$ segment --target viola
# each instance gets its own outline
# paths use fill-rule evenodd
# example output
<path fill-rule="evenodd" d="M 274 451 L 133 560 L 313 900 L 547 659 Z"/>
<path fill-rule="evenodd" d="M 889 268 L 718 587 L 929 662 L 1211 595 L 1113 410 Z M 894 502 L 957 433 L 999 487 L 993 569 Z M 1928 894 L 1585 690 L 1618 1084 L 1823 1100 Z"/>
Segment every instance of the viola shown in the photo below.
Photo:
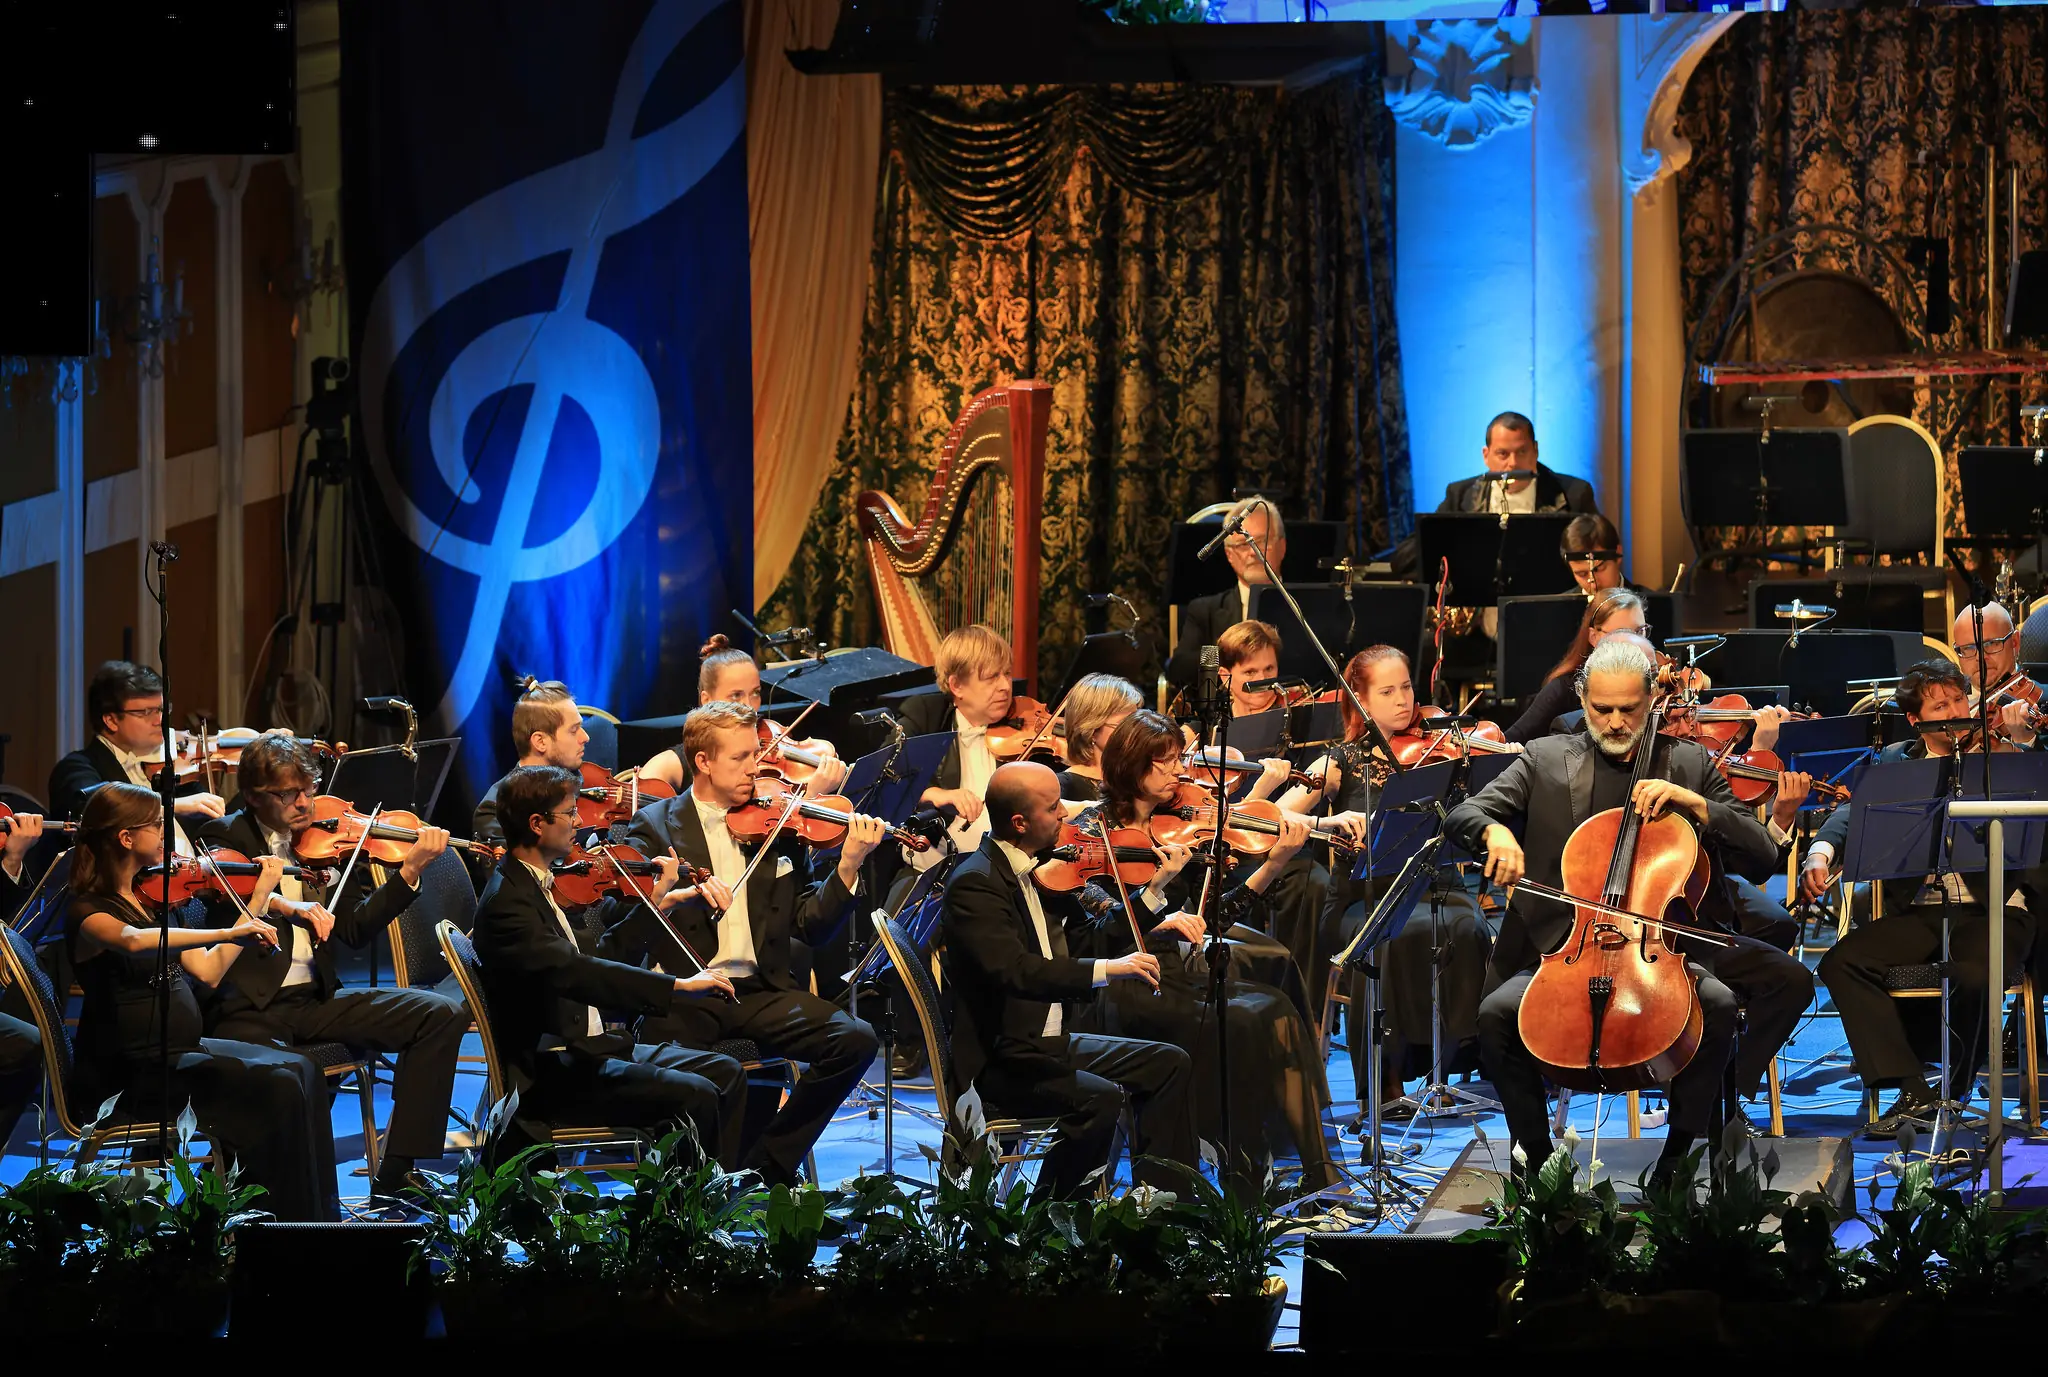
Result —
<path fill-rule="evenodd" d="M 764 717 L 757 717 L 756 724 L 759 743 L 762 749 L 759 763 L 762 769 L 772 771 L 792 783 L 802 783 L 810 779 L 827 759 L 837 755 L 830 743 L 821 740 L 793 738 L 782 725 Z"/>
<path fill-rule="evenodd" d="M 736 838 L 756 840 L 768 835 L 791 800 L 793 787 L 776 775 L 760 775 L 755 779 L 753 796 L 747 802 L 728 808 L 727 827 Z M 813 845 L 827 848 L 838 844 L 844 837 L 854 815 L 851 802 L 842 796 L 825 796 L 817 799 L 801 798 L 783 829 L 798 835 Z M 899 826 L 888 826 L 885 834 L 915 852 L 927 851 L 932 843 L 927 837 Z"/>
<path fill-rule="evenodd" d="M 12 834 L 13 828 L 10 819 L 17 816 L 16 811 L 0 802 L 0 837 Z M 68 834 L 75 832 L 78 824 L 71 822 L 61 822 L 44 818 L 43 829 L 46 833 L 50 832 Z"/>
<path fill-rule="evenodd" d="M 599 851 L 573 847 L 569 856 L 551 863 L 555 895 L 565 906 L 582 906 L 596 903 L 604 894 L 620 892 L 631 884 L 637 889 L 659 880 L 660 863 L 625 845 L 610 845 Z M 678 885 L 699 885 L 713 876 L 711 870 L 695 867 L 686 861 L 679 863 Z"/>
<path fill-rule="evenodd" d="M 630 819 L 645 803 L 674 797 L 676 792 L 665 780 L 631 771 L 615 774 L 604 766 L 587 761 L 580 767 L 581 781 L 575 795 L 578 828 L 602 828 Z"/>
<path fill-rule="evenodd" d="M 277 734 L 244 727 L 235 727 L 213 732 L 179 733 L 179 746 L 174 759 L 177 778 L 183 781 L 238 771 L 242 750 L 263 736 Z M 310 737 L 294 737 L 300 744 L 309 748 L 320 758 L 331 762 L 347 751 L 347 743 L 332 743 Z M 161 767 L 164 753 L 160 746 L 154 755 L 145 759 L 143 764 Z"/>
<path fill-rule="evenodd" d="M 1691 915 L 1706 892 L 1712 866 L 1690 821 L 1676 812 L 1645 820 L 1629 804 L 1590 816 L 1573 831 L 1563 852 L 1561 889 L 1524 883 L 1522 889 L 1574 905 L 1572 932 L 1561 946 L 1543 958 L 1523 997 L 1517 1021 L 1523 1042 L 1554 1083 L 1576 1089 L 1616 1092 L 1667 1082 L 1688 1064 L 1702 1040 L 1703 1013 L 1694 976 L 1671 940 L 1678 928 L 1664 920 L 1676 907 Z M 1654 748 L 1638 750 L 1630 791 L 1649 777 Z M 1653 743 L 1662 725 L 1654 709 L 1647 740 Z"/>
<path fill-rule="evenodd" d="M 1213 794 L 1196 781 L 1182 777 L 1172 802 L 1153 811 L 1149 823 L 1150 836 L 1162 843 L 1176 843 L 1198 848 L 1212 844 L 1217 834 L 1218 813 Z M 1283 816 L 1280 806 L 1271 799 L 1230 803 L 1223 824 L 1223 842 L 1233 850 L 1246 855 L 1263 855 L 1277 845 Z M 1328 843 L 1337 857 L 1347 859 L 1356 851 L 1352 842 L 1342 834 L 1320 830 L 1320 819 L 1311 824 L 1310 840 Z"/>
<path fill-rule="evenodd" d="M 1990 706 L 1995 713 L 2011 703 L 2022 703 L 2028 706 L 2027 722 L 2030 729 L 2040 730 L 2044 714 L 2042 706 L 2043 689 L 2023 672 L 2017 670 L 1992 686 Z M 1973 715 L 1978 712 L 1979 694 L 1974 691 L 1969 698 L 1969 707 Z M 2013 744 L 2008 734 L 1994 727 L 1993 734 L 2002 742 Z M 1961 749 L 1972 749 L 1970 745 Z"/>
<path fill-rule="evenodd" d="M 1783 762 L 1773 751 L 1753 750 L 1745 753 L 1716 754 L 1715 763 L 1738 800 L 1746 805 L 1768 802 L 1776 793 Z M 1830 803 L 1841 803 L 1850 801 L 1851 792 L 1845 787 L 1825 781 L 1814 780 L 1810 794 Z"/>
<path fill-rule="evenodd" d="M 1725 747 L 1741 737 L 1745 726 L 1754 722 L 1758 713 L 1741 694 L 1722 694 L 1704 703 L 1689 704 L 1667 703 L 1661 733 L 1719 747 Z"/>
<path fill-rule="evenodd" d="M 1213 748 L 1190 747 L 1181 757 L 1184 769 L 1201 777 L 1211 776 L 1216 771 L 1255 776 L 1262 773 L 1264 768 L 1262 762 L 1246 759 L 1237 748 L 1231 747 L 1224 758 L 1219 759 Z M 1318 791 L 1323 788 L 1323 776 L 1291 769 L 1287 779 L 1290 784 Z"/>
<path fill-rule="evenodd" d="M 335 796 L 321 795 L 312 801 L 312 820 L 293 837 L 293 851 L 303 860 L 316 861 L 330 859 L 360 849 L 365 859 L 389 865 L 402 863 L 424 824 L 416 814 L 399 810 L 384 810 L 373 818 L 356 810 L 351 802 Z M 468 839 L 450 838 L 448 846 L 494 861 L 503 855 L 501 848 Z"/>
<path fill-rule="evenodd" d="M 1055 723 L 1055 714 L 1041 701 L 1021 695 L 1013 698 L 1008 715 L 987 727 L 986 743 L 991 753 L 997 760 L 1017 760 L 1037 751 L 1046 751 L 1064 763 L 1067 759 L 1065 738 Z"/>
<path fill-rule="evenodd" d="M 169 904 L 181 904 L 203 893 L 223 894 L 231 892 L 245 900 L 253 895 L 261 869 L 260 864 L 239 852 L 225 848 L 215 848 L 203 856 L 170 856 Z M 134 884 L 135 893 L 160 906 L 165 903 L 165 867 L 161 863 L 139 871 Z M 326 868 L 298 865 L 285 865 L 282 876 L 321 887 L 331 882 L 333 872 Z"/>
<path fill-rule="evenodd" d="M 1032 871 L 1032 879 L 1043 889 L 1057 893 L 1069 893 L 1096 879 L 1109 876 L 1112 864 L 1122 884 L 1149 883 L 1160 867 L 1150 834 L 1140 828 L 1110 828 L 1106 844 L 1098 829 L 1070 821 L 1063 824 L 1052 850 Z"/>
<path fill-rule="evenodd" d="M 1496 722 L 1483 720 L 1468 728 L 1431 725 L 1436 719 L 1453 715 L 1432 707 L 1422 707 L 1408 728 L 1389 739 L 1397 760 L 1404 766 L 1417 766 L 1434 762 L 1457 759 L 1465 753 L 1513 753 L 1517 748 L 1505 741 L 1504 732 Z"/>

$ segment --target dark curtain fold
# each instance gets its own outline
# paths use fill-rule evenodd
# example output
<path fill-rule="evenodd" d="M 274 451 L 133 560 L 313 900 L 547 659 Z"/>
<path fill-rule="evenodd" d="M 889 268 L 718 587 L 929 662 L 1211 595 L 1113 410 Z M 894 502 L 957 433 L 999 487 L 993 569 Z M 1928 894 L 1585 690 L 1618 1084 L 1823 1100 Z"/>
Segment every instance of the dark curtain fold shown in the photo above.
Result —
<path fill-rule="evenodd" d="M 1016 378 L 1039 377 L 1055 388 L 1047 467 L 1041 673 L 1059 674 L 1082 637 L 1081 592 L 1115 590 L 1132 599 L 1163 643 L 1165 553 L 1172 524 L 1241 484 L 1278 489 L 1290 514 L 1352 522 L 1358 549 L 1380 548 L 1407 532 L 1411 497 L 1391 283 L 1391 142 L 1375 69 L 1347 74 L 1303 93 L 1188 87 L 1126 89 L 956 88 L 891 91 L 862 361 L 838 455 L 797 558 L 767 611 L 850 645 L 878 638 L 852 500 L 865 487 L 891 492 L 914 516 L 946 428 L 975 391 Z"/>
<path fill-rule="evenodd" d="M 1941 352 L 1982 347 L 1988 308 L 1985 282 L 1984 147 L 1998 148 L 2003 205 L 2005 170 L 2017 164 L 2021 173 L 2020 243 L 2024 249 L 2048 244 L 2048 10 L 2028 7 L 1997 10 L 1863 10 L 1752 16 L 1737 25 L 1703 60 L 1681 100 L 1677 128 L 1695 152 L 1678 176 L 1684 299 L 1689 330 L 1709 308 L 1707 298 L 1721 275 L 1766 236 L 1801 223 L 1831 222 L 1864 232 L 1903 256 L 1913 235 L 1945 236 L 1950 242 L 1949 287 L 1955 311 L 1952 330 L 1925 338 L 1925 347 Z M 1940 439 L 1960 422 L 1956 444 L 2002 441 L 2012 405 L 2009 391 L 1990 422 L 1982 401 L 1966 411 L 1969 384 L 1913 385 L 1913 417 Z M 1791 259 L 1794 266 L 1839 267 L 1839 249 L 1801 240 Z M 1951 533 L 1965 525 L 1950 446 L 1947 484 Z M 2005 287 L 2000 236 L 2000 310 Z"/>

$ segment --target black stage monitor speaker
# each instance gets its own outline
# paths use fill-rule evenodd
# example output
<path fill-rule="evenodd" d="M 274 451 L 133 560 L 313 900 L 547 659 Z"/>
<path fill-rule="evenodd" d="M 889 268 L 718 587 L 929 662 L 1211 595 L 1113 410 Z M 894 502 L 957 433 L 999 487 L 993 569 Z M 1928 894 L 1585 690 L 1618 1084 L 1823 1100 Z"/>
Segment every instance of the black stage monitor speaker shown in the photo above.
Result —
<path fill-rule="evenodd" d="M 765 665 L 761 671 L 768 701 L 812 700 L 836 709 L 859 708 L 873 703 L 889 692 L 931 684 L 931 668 L 875 648 L 858 648 L 825 657 L 822 661 L 812 659 Z"/>
<path fill-rule="evenodd" d="M 1309 1235 L 1304 1263 L 1300 1334 L 1302 1348 L 1309 1354 L 1383 1354 L 1396 1333 L 1427 1344 L 1429 1352 L 1440 1356 L 1486 1351 L 1498 1324 L 1499 1288 L 1507 1273 L 1507 1245 L 1499 1240 L 1469 1241 L 1453 1238 L 1378 1233 Z M 1383 1322 L 1394 1316 L 1403 1317 L 1397 1325 Z"/>
<path fill-rule="evenodd" d="M 1199 551 L 1218 533 L 1223 519 L 1219 516 L 1200 521 L 1178 523 L 1170 534 L 1166 602 L 1173 607 L 1182 606 L 1196 598 L 1231 588 L 1235 576 L 1224 553 L 1219 549 L 1206 560 L 1199 559 Z M 1324 577 L 1325 561 L 1342 552 L 1346 536 L 1345 523 L 1286 519 L 1287 552 L 1278 572 L 1291 583 Z"/>
<path fill-rule="evenodd" d="M 235 1265 L 231 1271 L 229 1336 L 236 1341 L 273 1340 L 303 1345 L 309 1338 L 308 1278 L 324 1278 L 345 1283 L 350 1343 L 413 1342 L 425 1336 L 430 1299 L 429 1279 L 422 1267 L 408 1276 L 408 1264 L 424 1233 L 424 1224 L 392 1222 L 300 1223 L 267 1222 L 247 1225 L 237 1231 Z"/>

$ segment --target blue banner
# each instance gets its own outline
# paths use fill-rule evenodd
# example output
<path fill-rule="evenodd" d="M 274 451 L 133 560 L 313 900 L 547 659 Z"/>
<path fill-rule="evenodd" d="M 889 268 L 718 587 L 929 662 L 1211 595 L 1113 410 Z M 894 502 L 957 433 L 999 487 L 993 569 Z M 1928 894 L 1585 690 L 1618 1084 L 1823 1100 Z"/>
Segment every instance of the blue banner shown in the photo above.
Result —
<path fill-rule="evenodd" d="M 466 803 L 509 764 L 513 673 L 565 680 L 584 702 L 630 718 L 692 704 L 698 644 L 750 598 L 752 496 L 750 338 L 741 0 L 682 0 L 566 6 L 555 0 L 438 0 L 434 3 L 342 6 L 345 240 L 361 423 L 385 587 L 404 624 L 406 689 L 434 729 L 465 739 L 450 792 Z"/>

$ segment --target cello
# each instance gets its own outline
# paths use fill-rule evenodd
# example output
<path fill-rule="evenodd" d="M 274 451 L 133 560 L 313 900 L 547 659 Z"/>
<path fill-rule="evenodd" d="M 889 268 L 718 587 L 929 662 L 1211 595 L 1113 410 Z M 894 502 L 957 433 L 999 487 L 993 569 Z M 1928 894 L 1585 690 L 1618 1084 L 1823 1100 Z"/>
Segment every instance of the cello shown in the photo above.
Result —
<path fill-rule="evenodd" d="M 1642 1089 L 1668 1081 L 1688 1064 L 1700 1044 L 1704 1020 L 1695 977 L 1671 939 L 1679 931 L 1716 941 L 1715 935 L 1666 919 L 1674 907 L 1691 919 L 1706 891 L 1712 866 L 1689 819 L 1671 811 L 1645 821 L 1632 804 L 1637 787 L 1650 778 L 1662 716 L 1655 709 L 1639 744 L 1627 804 L 1589 816 L 1573 830 L 1562 856 L 1562 889 L 1522 881 L 1518 888 L 1574 907 L 1571 935 L 1554 951 L 1544 956 L 1521 1001 L 1517 1024 L 1524 1044 L 1551 1081 L 1573 1089 L 1613 1092 Z"/>

